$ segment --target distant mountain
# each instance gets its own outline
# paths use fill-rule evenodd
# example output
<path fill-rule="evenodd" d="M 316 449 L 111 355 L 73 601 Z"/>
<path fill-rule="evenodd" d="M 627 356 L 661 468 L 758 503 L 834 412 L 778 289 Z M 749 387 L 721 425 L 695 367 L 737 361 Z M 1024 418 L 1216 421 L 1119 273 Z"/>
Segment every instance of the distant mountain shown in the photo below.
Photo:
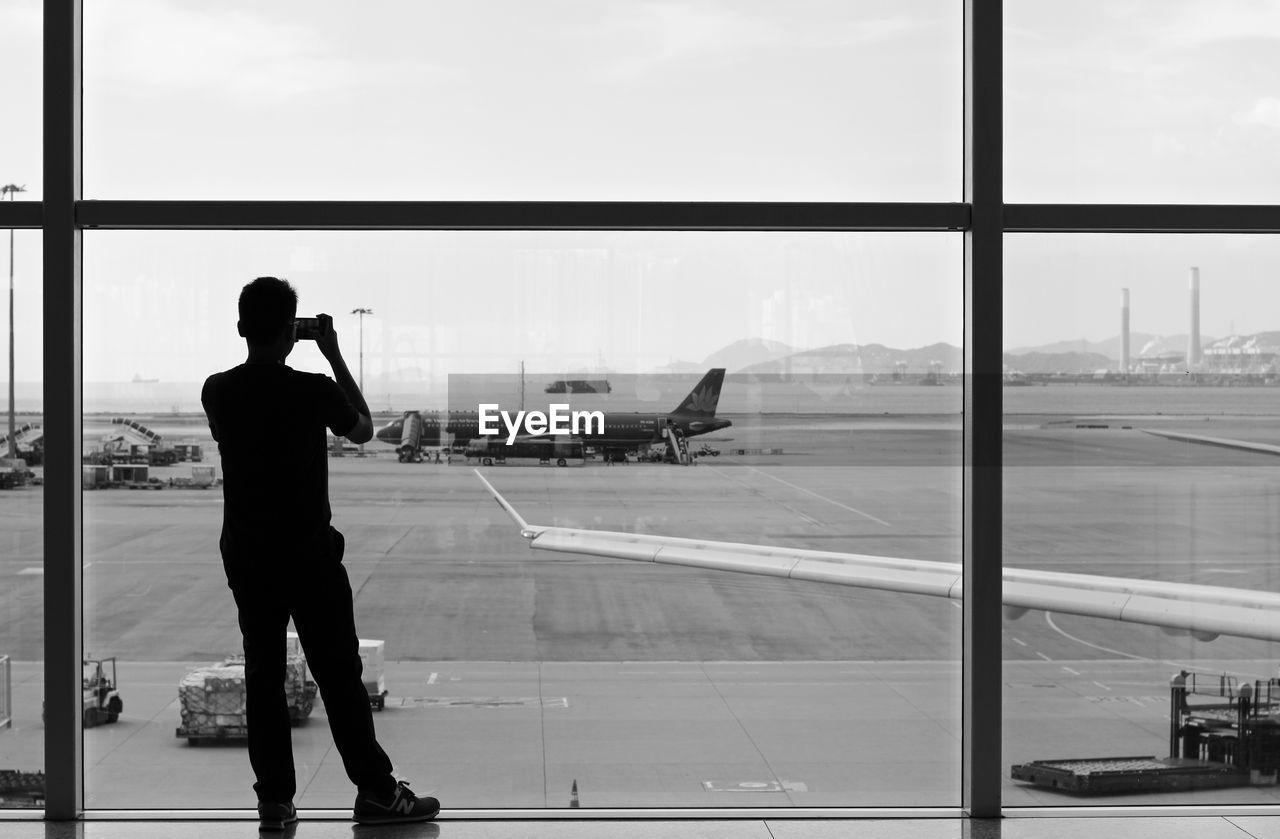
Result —
<path fill-rule="evenodd" d="M 780 342 L 758 338 L 751 338 L 738 341 L 707 356 L 700 369 L 723 367 L 730 373 L 737 372 L 754 365 L 771 361 L 795 353 L 796 349 Z"/>
<path fill-rule="evenodd" d="M 1005 353 L 1003 357 L 1004 364 L 1009 370 L 1030 374 L 1095 371 L 1102 369 L 1115 369 L 1117 362 L 1100 353 L 1080 352 L 1029 352 L 1019 354 Z"/>
<path fill-rule="evenodd" d="M 1096 354 L 1104 356 L 1114 362 L 1118 362 L 1122 354 L 1122 339 L 1120 334 L 1103 341 L 1091 342 L 1082 339 L 1056 342 L 1037 346 L 1006 349 L 1007 354 L 1018 356 L 1034 353 L 1049 355 L 1067 353 Z M 1135 359 L 1141 357 L 1185 353 L 1187 348 L 1187 334 L 1162 336 L 1146 333 L 1130 332 L 1130 356 Z M 1206 347 L 1217 340 L 1210 336 L 1201 336 L 1201 346 Z"/>
<path fill-rule="evenodd" d="M 667 364 L 658 366 L 654 368 L 654 372 L 665 374 L 687 374 L 705 372 L 709 365 L 702 363 L 679 360 L 673 360 Z"/>
<path fill-rule="evenodd" d="M 1273 348 L 1280 347 L 1280 331 L 1270 331 L 1245 335 L 1230 336 L 1208 343 L 1202 343 L 1202 348 L 1206 349 L 1210 347 L 1234 347 L 1238 348 L 1265 347 Z"/>
<path fill-rule="evenodd" d="M 963 369 L 963 350 L 943 342 L 925 347 L 905 350 L 892 348 L 879 344 L 838 344 L 811 350 L 798 351 L 773 360 L 765 361 L 743 368 L 736 372 L 761 375 L 798 374 L 839 374 L 888 375 L 898 372 L 899 364 L 905 364 L 908 374 L 925 374 L 933 364 L 940 365 L 942 373 L 955 372 Z"/>

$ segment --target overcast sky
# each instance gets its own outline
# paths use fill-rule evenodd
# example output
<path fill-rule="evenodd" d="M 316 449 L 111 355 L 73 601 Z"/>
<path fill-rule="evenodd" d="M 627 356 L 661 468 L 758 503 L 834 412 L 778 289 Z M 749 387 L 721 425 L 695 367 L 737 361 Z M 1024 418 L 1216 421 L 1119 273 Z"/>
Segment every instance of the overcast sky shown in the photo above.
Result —
<path fill-rule="evenodd" d="M 961 200 L 961 4 L 952 0 L 843 0 L 792 2 L 376 2 L 364 4 L 106 0 L 85 3 L 85 194 L 86 198 L 393 199 Z M 847 341 L 906 347 L 961 340 L 959 236 L 701 236 L 617 234 L 101 234 L 86 236 L 86 378 L 183 377 L 186 367 L 208 369 L 239 350 L 216 337 L 238 286 L 259 273 L 297 280 L 308 304 L 336 312 L 369 306 L 365 348 L 381 347 L 378 364 L 407 363 L 406 342 L 473 360 L 543 354 L 627 369 L 703 357 L 738 338 L 764 337 L 806 347 Z M 1006 195 L 1008 201 L 1276 202 L 1280 187 L 1280 4 L 1264 0 L 1095 0 L 1067 3 L 1010 0 L 1005 13 Z M 1202 269 L 1203 331 L 1211 336 L 1280 328 L 1275 237 L 1011 236 L 1006 248 L 1006 346 L 1117 334 L 1120 287 L 1133 288 L 1133 329 L 1170 334 L 1186 331 L 1186 280 L 1190 265 Z M 6 104 L 0 133 L 0 182 L 26 184 L 25 198 L 40 199 L 40 3 L 6 0 L 0 4 L 0 94 Z M 19 381 L 39 378 L 39 233 L 18 232 Z"/>

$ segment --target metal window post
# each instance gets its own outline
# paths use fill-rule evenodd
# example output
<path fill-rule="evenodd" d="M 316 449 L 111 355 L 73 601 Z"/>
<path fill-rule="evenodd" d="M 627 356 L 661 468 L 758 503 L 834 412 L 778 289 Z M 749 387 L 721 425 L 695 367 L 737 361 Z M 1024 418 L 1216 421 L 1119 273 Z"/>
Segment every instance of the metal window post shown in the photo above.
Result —
<path fill-rule="evenodd" d="M 78 818 L 83 810 L 83 760 L 81 730 L 82 527 L 79 453 L 81 432 L 81 232 L 76 223 L 76 206 L 81 197 L 81 0 L 46 0 L 44 7 L 44 65 L 43 338 L 45 445 L 44 527 L 45 735 L 46 819 L 63 820 Z"/>
<path fill-rule="evenodd" d="M 972 817 L 991 818 L 1001 815 L 1001 762 L 1002 480 L 1002 350 L 1003 338 L 1002 49 L 1002 0 L 964 0 L 964 199 L 971 207 L 971 223 L 964 235 L 965 304 L 965 365 L 963 547 L 964 586 L 962 804 Z"/>

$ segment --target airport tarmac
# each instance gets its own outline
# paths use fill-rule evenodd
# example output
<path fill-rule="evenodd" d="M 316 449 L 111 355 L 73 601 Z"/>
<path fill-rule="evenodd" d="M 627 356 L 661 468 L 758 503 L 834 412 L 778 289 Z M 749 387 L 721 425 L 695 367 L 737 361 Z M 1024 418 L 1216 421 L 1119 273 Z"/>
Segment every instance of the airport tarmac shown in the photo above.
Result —
<path fill-rule="evenodd" d="M 576 779 L 582 806 L 956 806 L 959 802 L 959 607 L 948 601 L 724 573 L 530 551 L 466 464 L 401 464 L 387 454 L 330 460 L 335 523 L 345 534 L 361 635 L 387 640 L 389 708 L 375 717 L 401 772 L 454 807 L 562 807 Z M 484 473 L 530 522 L 959 561 L 962 478 L 959 416 L 849 418 L 755 415 L 708 441 L 725 450 L 764 440 L 779 454 L 702 458 L 697 466 L 491 467 Z M 85 652 L 120 658 L 121 722 L 86 731 L 86 794 L 92 808 L 169 807 L 178 791 L 192 807 L 245 807 L 250 794 L 243 746 L 192 747 L 174 734 L 178 721 L 177 681 L 186 670 L 238 651 L 239 638 L 216 550 L 221 504 L 217 490 L 167 489 L 156 492 L 100 491 L 85 494 Z M 1270 555 L 1279 533 L 1272 456 L 1176 442 L 1124 428 L 1080 427 L 1013 421 L 1007 436 L 1005 563 L 1012 565 L 1280 590 Z M 1225 638 L 1209 643 L 1104 621 L 1031 612 L 1005 628 L 1005 764 L 1048 758 L 1167 753 L 1168 678 L 1180 667 L 1258 677 L 1275 674 L 1275 645 Z M 0 733 L 0 768 L 40 765 L 40 666 L 39 489 L 29 488 L 0 498 L 9 550 L 0 560 L 1 651 L 15 659 L 15 727 Z M 318 708 L 296 732 L 301 807 L 347 807 L 351 797 Z M 1275 803 L 1277 787 L 1252 787 L 1174 795 L 1186 803 Z M 1005 781 L 1008 806 L 1094 803 Z M 1169 795 L 1111 797 L 1104 803 L 1172 803 Z M 182 464 L 155 474 L 185 474 Z"/>

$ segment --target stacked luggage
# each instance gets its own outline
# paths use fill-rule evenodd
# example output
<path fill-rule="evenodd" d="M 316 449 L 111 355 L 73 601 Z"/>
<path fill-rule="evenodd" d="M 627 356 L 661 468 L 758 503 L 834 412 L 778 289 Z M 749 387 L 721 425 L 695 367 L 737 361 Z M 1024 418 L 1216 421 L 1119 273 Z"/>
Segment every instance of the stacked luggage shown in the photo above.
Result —
<path fill-rule="evenodd" d="M 230 657 L 216 665 L 198 667 L 187 673 L 179 682 L 181 723 L 176 732 L 177 737 L 186 737 L 191 745 L 207 740 L 247 739 L 246 695 L 243 657 Z M 308 680 L 305 657 L 291 652 L 286 663 L 285 691 L 292 723 L 297 726 L 307 719 L 313 709 L 317 690 L 316 684 Z"/>

